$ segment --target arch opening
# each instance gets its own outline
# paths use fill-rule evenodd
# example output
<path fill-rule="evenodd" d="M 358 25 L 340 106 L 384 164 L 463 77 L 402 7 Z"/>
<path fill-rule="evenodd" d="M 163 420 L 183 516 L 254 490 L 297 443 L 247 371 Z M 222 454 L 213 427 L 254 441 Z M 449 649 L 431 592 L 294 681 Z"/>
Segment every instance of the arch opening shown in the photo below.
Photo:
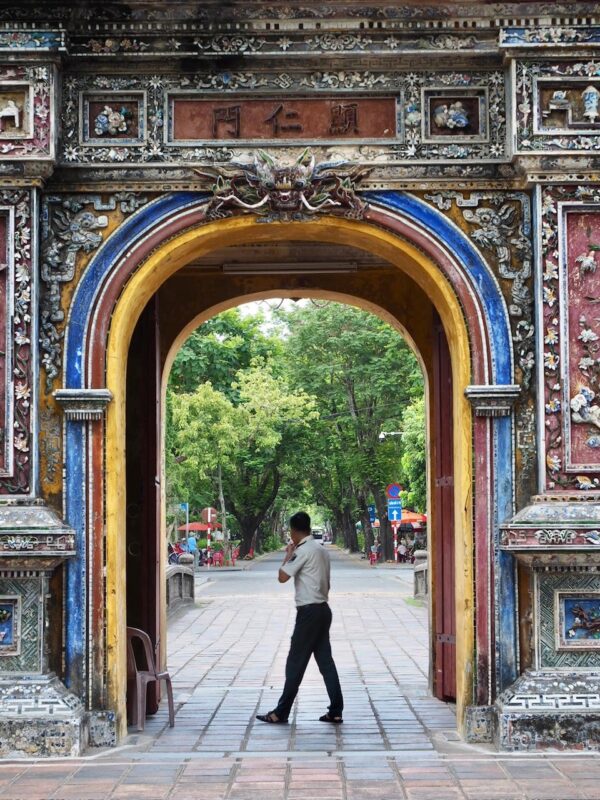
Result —
<path fill-rule="evenodd" d="M 89 531 L 90 551 L 103 541 L 103 519 L 106 533 L 106 594 L 97 593 L 99 607 L 93 616 L 91 635 L 102 633 L 99 626 L 106 624 L 106 635 L 98 658 L 107 660 L 100 687 L 90 689 L 91 700 L 116 710 L 123 730 L 125 699 L 125 549 L 122 535 L 125 517 L 125 426 L 127 354 L 136 323 L 152 297 L 161 292 L 168 297 L 170 280 L 185 280 L 185 266 L 220 248 L 246 244 L 297 241 L 354 247 L 383 261 L 391 272 L 379 282 L 366 282 L 350 291 L 337 275 L 324 284 L 324 275 L 299 275 L 282 281 L 280 274 L 270 286 L 244 275 L 213 283 L 216 293 L 200 314 L 210 316 L 222 308 L 262 294 L 343 297 L 400 325 L 422 353 L 417 323 L 413 332 L 393 303 L 390 287 L 409 282 L 414 292 L 422 294 L 440 319 L 440 328 L 447 338 L 452 377 L 453 461 L 453 526 L 456 533 L 454 556 L 460 566 L 455 575 L 457 702 L 459 727 L 467 707 L 487 694 L 493 657 L 488 584 L 477 589 L 484 593 L 481 606 L 487 608 L 486 626 L 476 626 L 487 652 L 478 654 L 478 665 L 474 664 L 476 587 L 473 575 L 475 541 L 473 521 L 473 485 L 489 485 L 489 471 L 483 468 L 473 476 L 473 440 L 486 441 L 491 453 L 490 429 L 473 421 L 464 390 L 472 382 L 507 382 L 511 354 L 498 355 L 498 337 L 503 331 L 491 331 L 484 301 L 477 294 L 476 281 L 451 258 L 449 242 L 443 247 L 437 244 L 436 259 L 423 248 L 423 236 L 432 242 L 414 220 L 408 223 L 395 212 L 375 209 L 370 220 L 357 222 L 328 216 L 308 222 L 261 225 L 249 217 L 237 217 L 213 223 L 190 224 L 190 203 L 181 214 L 187 215 L 186 224 L 175 218 L 175 228 L 150 222 L 149 236 L 129 244 L 123 255 L 99 253 L 97 262 L 111 261 L 101 291 L 87 310 L 84 325 L 71 325 L 70 331 L 85 331 L 78 349 L 75 336 L 68 338 L 65 383 L 79 383 L 92 388 L 106 386 L 113 394 L 104 430 L 96 430 L 88 444 L 89 460 L 106 458 L 106 484 L 86 499 L 88 509 L 102 509 L 101 521 Z M 197 309 L 171 337 L 169 351 L 188 328 L 201 321 Z M 487 540 L 493 523 L 486 508 L 482 520 L 481 539 Z M 474 676 L 485 674 L 485 688 Z M 162 353 L 163 365 L 172 356 Z M 421 236 L 418 247 L 412 240 Z M 70 322 L 76 321 L 77 308 Z"/>

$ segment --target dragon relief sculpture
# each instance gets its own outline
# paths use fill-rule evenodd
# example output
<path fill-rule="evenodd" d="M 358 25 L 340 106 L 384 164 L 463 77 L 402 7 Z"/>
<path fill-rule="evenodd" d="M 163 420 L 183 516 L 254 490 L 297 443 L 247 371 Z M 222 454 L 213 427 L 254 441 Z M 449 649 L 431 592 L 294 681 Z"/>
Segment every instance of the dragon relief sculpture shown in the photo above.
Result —
<path fill-rule="evenodd" d="M 287 164 L 276 160 L 266 152 L 258 150 L 252 162 L 237 162 L 195 170 L 201 177 L 217 178 L 212 187 L 213 195 L 207 207 L 207 219 L 217 219 L 232 215 L 237 209 L 257 214 L 260 222 L 289 221 L 301 221 L 320 213 L 333 213 L 355 219 L 362 218 L 368 204 L 357 196 L 356 191 L 357 183 L 369 173 L 371 169 L 342 161 L 316 163 L 311 151 L 307 147 L 294 162 Z"/>

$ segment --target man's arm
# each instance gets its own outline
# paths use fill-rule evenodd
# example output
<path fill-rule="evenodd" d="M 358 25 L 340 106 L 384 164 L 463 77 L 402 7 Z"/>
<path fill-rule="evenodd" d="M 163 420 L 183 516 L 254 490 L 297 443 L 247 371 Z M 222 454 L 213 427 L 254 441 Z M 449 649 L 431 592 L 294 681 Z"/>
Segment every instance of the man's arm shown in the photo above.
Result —
<path fill-rule="evenodd" d="M 295 545 L 291 542 L 287 545 L 284 560 L 281 566 L 282 568 L 290 560 L 295 550 Z M 281 567 L 278 573 L 278 579 L 280 583 L 284 583 L 288 581 L 291 576 L 285 572 Z"/>

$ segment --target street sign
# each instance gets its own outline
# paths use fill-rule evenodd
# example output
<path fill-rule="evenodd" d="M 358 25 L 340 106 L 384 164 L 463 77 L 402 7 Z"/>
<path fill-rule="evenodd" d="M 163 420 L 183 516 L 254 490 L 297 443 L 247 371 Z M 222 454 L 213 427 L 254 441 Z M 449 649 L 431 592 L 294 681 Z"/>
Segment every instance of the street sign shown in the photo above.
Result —
<path fill-rule="evenodd" d="M 376 509 L 375 505 L 370 505 L 368 506 L 369 518 L 371 523 L 374 523 L 377 518 Z"/>
<path fill-rule="evenodd" d="M 207 524 L 213 523 L 217 521 L 217 513 L 218 515 L 217 509 L 212 507 L 208 507 L 203 509 L 201 513 L 202 521 Z"/>
<path fill-rule="evenodd" d="M 388 519 L 393 523 L 399 524 L 401 520 L 402 514 L 402 501 L 398 498 L 388 499 Z"/>
<path fill-rule="evenodd" d="M 400 494 L 403 490 L 403 488 L 400 484 L 396 483 L 391 483 L 386 488 L 386 494 L 388 498 L 393 499 L 399 498 Z"/>

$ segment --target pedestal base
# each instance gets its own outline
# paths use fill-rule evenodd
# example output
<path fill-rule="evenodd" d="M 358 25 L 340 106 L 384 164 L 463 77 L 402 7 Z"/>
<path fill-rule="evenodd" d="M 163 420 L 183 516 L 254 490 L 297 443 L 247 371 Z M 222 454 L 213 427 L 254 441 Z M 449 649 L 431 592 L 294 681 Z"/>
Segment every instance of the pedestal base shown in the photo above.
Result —
<path fill-rule="evenodd" d="M 19 757 L 80 756 L 88 744 L 88 726 L 87 715 L 79 699 L 69 692 L 54 674 L 30 676 L 3 676 L 0 682 L 0 758 Z"/>
<path fill-rule="evenodd" d="M 497 744 L 500 750 L 543 750 L 548 749 L 594 751 L 600 751 L 600 672 L 530 672 L 524 674 L 498 698 L 496 705 L 498 712 Z"/>

